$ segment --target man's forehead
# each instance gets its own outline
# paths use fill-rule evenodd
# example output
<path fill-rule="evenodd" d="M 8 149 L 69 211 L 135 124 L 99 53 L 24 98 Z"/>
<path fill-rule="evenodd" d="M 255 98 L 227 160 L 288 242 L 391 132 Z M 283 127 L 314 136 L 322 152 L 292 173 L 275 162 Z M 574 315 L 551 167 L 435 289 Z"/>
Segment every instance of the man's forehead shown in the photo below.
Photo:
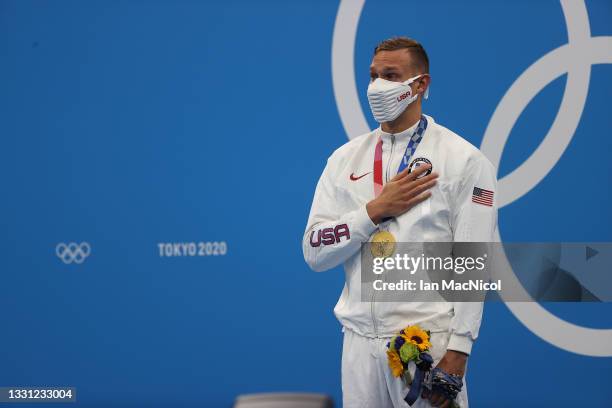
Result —
<path fill-rule="evenodd" d="M 371 69 L 404 69 L 410 66 L 412 62 L 410 52 L 406 49 L 398 49 L 400 50 L 386 51 L 379 51 L 373 58 L 371 65 Z"/>

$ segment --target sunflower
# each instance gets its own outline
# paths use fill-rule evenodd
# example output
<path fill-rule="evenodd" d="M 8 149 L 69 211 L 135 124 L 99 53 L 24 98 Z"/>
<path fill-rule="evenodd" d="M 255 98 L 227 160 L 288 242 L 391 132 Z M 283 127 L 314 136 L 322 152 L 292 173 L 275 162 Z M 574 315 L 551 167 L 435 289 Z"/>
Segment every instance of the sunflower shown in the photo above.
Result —
<path fill-rule="evenodd" d="M 387 350 L 388 362 L 392 372 L 393 377 L 400 377 L 404 371 L 404 367 L 399 356 L 396 351 L 392 350 Z"/>
<path fill-rule="evenodd" d="M 406 340 L 406 341 L 410 342 L 418 347 L 419 351 L 423 352 L 427 350 L 431 347 L 431 343 L 429 342 L 429 338 L 428 334 L 417 325 L 406 327 L 401 333 Z"/>

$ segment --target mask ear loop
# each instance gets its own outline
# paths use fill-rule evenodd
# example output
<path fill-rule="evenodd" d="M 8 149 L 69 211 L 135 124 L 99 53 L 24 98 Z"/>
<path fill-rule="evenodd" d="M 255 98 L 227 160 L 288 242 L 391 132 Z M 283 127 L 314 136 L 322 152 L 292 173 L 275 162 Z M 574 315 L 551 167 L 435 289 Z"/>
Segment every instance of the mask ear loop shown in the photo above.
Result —
<path fill-rule="evenodd" d="M 423 95 L 424 99 L 428 99 L 429 95 L 429 88 L 430 86 L 428 85 Z M 425 75 L 429 76 L 429 74 L 423 74 L 421 75 Z"/>
<path fill-rule="evenodd" d="M 422 74 L 421 74 L 407 80 L 406 82 L 411 83 L 423 76 L 428 75 L 430 75 L 426 73 Z M 429 95 L 429 86 L 428 86 L 423 94 L 424 99 L 428 99 Z"/>

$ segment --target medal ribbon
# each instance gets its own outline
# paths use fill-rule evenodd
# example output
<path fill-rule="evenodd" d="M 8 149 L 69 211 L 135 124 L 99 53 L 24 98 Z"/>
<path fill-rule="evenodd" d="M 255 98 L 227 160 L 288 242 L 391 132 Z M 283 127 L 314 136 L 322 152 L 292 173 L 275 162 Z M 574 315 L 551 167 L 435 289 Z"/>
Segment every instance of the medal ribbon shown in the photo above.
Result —
<path fill-rule="evenodd" d="M 422 115 L 417 127 L 412 135 L 404 153 L 396 174 L 404 170 L 408 165 L 411 158 L 423 137 L 423 136 L 428 124 L 427 119 Z M 375 149 L 373 174 L 374 186 L 374 191 L 375 197 L 378 197 L 382 191 L 383 187 L 382 152 L 382 139 L 380 135 Z"/>

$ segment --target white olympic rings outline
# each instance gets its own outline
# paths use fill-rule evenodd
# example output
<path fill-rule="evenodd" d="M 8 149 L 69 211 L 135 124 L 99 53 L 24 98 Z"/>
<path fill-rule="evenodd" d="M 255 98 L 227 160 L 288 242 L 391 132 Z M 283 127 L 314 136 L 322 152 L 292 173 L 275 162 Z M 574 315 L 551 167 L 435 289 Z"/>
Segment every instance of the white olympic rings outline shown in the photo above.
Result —
<path fill-rule="evenodd" d="M 524 196 L 541 181 L 557 163 L 574 135 L 581 117 L 589 87 L 591 65 L 596 64 L 612 63 L 612 36 L 591 36 L 588 15 L 584 1 L 560 0 L 568 32 L 568 43 L 549 52 L 535 62 L 520 75 L 501 99 L 487 126 L 480 149 L 495 166 L 499 165 L 510 131 L 527 105 L 547 85 L 567 72 L 567 80 L 561 105 L 550 129 L 541 143 L 527 160 L 512 172 L 499 180 L 498 191 L 499 209 Z M 360 103 L 356 85 L 354 67 L 354 52 L 359 19 L 366 0 L 342 0 L 337 13 L 332 40 L 332 82 L 339 114 L 348 137 L 352 138 L 371 131 Z M 510 311 L 532 332 L 549 343 L 568 351 L 584 355 L 602 357 L 612 356 L 612 329 L 594 329 L 573 324 L 559 318 L 535 302 L 505 302 Z M 512 285 L 523 290 L 517 279 Z M 504 255 L 506 269 L 511 267 Z M 498 231 L 497 239 L 502 241 Z"/>
<path fill-rule="evenodd" d="M 77 264 L 82 264 L 85 260 L 91 253 L 91 247 L 89 243 L 85 242 L 78 243 L 72 242 L 66 244 L 62 242 L 57 244 L 56 249 L 56 254 L 61 261 L 66 264 L 76 263 Z"/>

